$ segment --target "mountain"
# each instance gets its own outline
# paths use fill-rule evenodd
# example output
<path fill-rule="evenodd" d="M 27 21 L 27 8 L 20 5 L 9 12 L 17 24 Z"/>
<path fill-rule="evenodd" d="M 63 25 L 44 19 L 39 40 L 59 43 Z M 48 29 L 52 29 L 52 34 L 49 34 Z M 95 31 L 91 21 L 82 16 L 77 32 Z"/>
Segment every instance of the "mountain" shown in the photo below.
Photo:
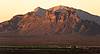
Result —
<path fill-rule="evenodd" d="M 59 33 L 63 34 L 70 33 L 75 33 L 77 32 L 81 34 L 99 34 L 100 32 L 100 17 L 95 15 L 93 15 L 82 10 L 76 9 L 71 7 L 63 6 L 56 6 L 48 9 L 44 9 L 40 7 L 38 7 L 32 11 L 22 15 L 18 15 L 14 16 L 11 20 L 0 23 L 0 31 L 1 33 L 10 32 L 22 33 L 35 34 L 54 34 Z"/>

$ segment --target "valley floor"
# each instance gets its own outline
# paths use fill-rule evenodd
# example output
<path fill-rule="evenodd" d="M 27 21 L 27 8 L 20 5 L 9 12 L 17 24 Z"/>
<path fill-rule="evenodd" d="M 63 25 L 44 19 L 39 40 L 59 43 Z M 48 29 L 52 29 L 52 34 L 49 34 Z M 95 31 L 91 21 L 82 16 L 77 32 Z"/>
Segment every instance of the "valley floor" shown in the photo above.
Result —
<path fill-rule="evenodd" d="M 16 34 L 17 35 L 13 34 L 6 33 L 8 34 L 0 34 L 0 46 L 25 46 L 29 45 L 27 46 L 38 45 L 48 45 L 53 47 L 54 46 L 55 47 L 56 45 L 60 46 L 64 46 L 64 47 L 68 46 L 69 48 L 70 45 L 81 46 L 100 46 L 100 35 L 90 36 L 92 35 L 88 36 L 83 35 L 69 34 L 66 35 L 62 34 L 64 35 L 60 34 L 56 34 L 50 35 L 52 34 L 46 35 L 48 34 L 44 35 L 18 35 Z"/>

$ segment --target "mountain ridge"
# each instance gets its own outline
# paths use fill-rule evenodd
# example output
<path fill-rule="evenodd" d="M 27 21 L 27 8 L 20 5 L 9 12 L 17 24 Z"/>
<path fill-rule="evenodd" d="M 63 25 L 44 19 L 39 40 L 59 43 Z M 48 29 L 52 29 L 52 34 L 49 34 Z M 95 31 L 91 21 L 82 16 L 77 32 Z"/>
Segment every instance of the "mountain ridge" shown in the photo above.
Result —
<path fill-rule="evenodd" d="M 11 20 L 0 23 L 0 32 L 17 32 L 26 33 L 41 34 L 47 34 L 56 33 L 60 33 L 64 34 L 65 33 L 69 33 L 78 32 L 84 34 L 82 33 L 87 34 L 99 34 L 100 28 L 99 30 L 100 24 L 99 26 L 100 22 L 100 18 L 99 20 L 100 17 L 98 16 L 92 15 L 82 10 L 76 9 L 71 7 L 63 6 L 57 6 L 47 9 L 45 9 L 38 7 L 35 9 L 34 10 L 34 11 L 29 12 L 23 15 L 18 15 L 14 16 Z"/>

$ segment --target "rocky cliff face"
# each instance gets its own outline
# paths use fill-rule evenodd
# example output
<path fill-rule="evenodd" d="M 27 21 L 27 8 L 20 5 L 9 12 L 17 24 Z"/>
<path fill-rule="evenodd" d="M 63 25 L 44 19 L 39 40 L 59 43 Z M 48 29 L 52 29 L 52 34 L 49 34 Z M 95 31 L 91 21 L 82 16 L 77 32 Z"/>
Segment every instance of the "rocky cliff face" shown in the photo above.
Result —
<path fill-rule="evenodd" d="M 79 17 L 77 12 L 76 12 L 77 10 L 73 8 L 64 6 L 56 6 L 54 7 L 53 7 L 49 9 L 43 9 L 39 7 L 37 7 L 34 11 L 26 13 L 27 14 L 22 15 L 18 15 L 14 16 L 11 20 L 4 22 L 0 24 L 0 32 L 16 32 L 25 33 L 40 34 L 44 34 L 59 33 L 63 33 L 61 34 L 66 33 L 81 32 L 85 33 L 89 32 L 98 33 L 100 31 L 99 27 L 100 27 L 97 23 L 87 20 L 81 20 L 80 17 Z"/>
<path fill-rule="evenodd" d="M 20 21 L 19 26 L 20 27 L 19 30 L 25 32 L 36 33 L 34 34 L 43 33 L 41 34 L 50 33 L 60 33 L 69 32 L 73 32 L 76 24 L 79 23 L 80 19 L 77 15 L 75 11 L 75 9 L 69 7 L 61 6 L 57 6 L 46 10 L 39 7 L 35 9 L 36 10 L 30 13 L 26 13 L 28 14 L 24 15 L 23 19 Z"/>

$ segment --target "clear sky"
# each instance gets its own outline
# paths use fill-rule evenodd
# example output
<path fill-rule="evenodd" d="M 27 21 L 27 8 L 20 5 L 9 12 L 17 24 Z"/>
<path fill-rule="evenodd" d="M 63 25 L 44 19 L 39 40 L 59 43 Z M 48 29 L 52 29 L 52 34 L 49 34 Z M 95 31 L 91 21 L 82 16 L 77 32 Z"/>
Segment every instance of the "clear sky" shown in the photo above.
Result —
<path fill-rule="evenodd" d="M 99 7 L 100 3 L 100 0 L 0 0 L 0 22 L 1 22 L 11 19 L 14 15 L 18 14 L 22 14 L 26 13 L 30 11 L 31 11 L 35 10 L 33 9 L 39 6 L 43 8 L 47 8 L 45 9 L 58 5 L 62 5 L 72 7 L 79 9 L 81 9 L 93 14 L 98 15 L 100 15 L 100 5 Z"/>

